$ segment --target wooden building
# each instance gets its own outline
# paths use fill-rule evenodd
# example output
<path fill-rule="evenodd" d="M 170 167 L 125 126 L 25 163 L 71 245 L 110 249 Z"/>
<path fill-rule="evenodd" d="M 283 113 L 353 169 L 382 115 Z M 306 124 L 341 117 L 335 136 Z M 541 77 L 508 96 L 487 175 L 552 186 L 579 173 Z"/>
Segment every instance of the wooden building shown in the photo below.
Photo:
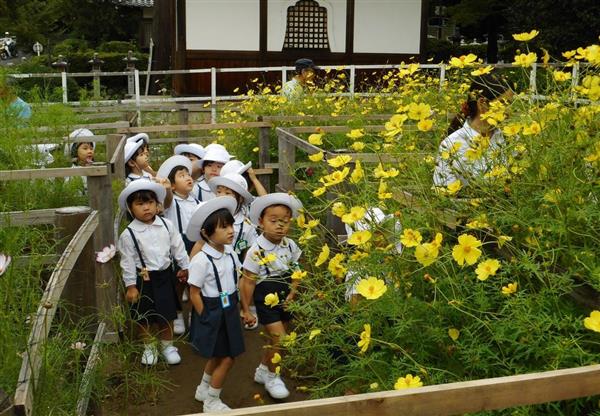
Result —
<path fill-rule="evenodd" d="M 154 0 L 155 51 L 160 69 L 175 69 L 276 66 L 291 65 L 300 57 L 309 57 L 319 65 L 399 63 L 422 54 L 427 32 L 427 0 Z M 174 79 L 174 92 L 181 95 L 210 95 L 210 76 L 202 74 L 180 76 Z M 234 88 L 248 84 L 248 80 L 257 74 L 238 73 L 234 74 L 218 74 L 218 94 L 230 94 Z M 274 73 L 268 81 L 277 79 L 280 75 Z"/>

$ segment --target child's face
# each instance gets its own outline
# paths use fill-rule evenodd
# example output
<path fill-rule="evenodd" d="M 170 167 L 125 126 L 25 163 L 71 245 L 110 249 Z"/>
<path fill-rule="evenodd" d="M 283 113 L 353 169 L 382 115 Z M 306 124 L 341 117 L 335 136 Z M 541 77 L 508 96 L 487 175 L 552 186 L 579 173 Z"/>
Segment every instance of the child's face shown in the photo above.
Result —
<path fill-rule="evenodd" d="M 143 169 L 147 167 L 149 163 L 149 150 L 146 146 L 142 151 L 137 154 L 134 159 L 136 165 L 141 169 Z"/>
<path fill-rule="evenodd" d="M 208 237 L 214 244 L 219 245 L 229 245 L 233 243 L 234 233 L 234 228 L 232 224 L 230 225 L 224 226 L 220 223 L 216 228 L 214 234 Z"/>
<path fill-rule="evenodd" d="M 94 153 L 94 149 L 92 143 L 81 143 L 77 149 L 77 160 L 80 165 L 90 165 L 93 161 Z"/>
<path fill-rule="evenodd" d="M 267 207 L 264 211 L 262 216 L 259 220 L 259 224 L 262 228 L 264 234 L 267 239 L 275 243 L 279 243 L 288 233 L 291 223 L 292 216 L 291 215 L 291 211 L 288 207 L 281 205 Z"/>
<path fill-rule="evenodd" d="M 224 164 L 219 162 L 215 162 L 209 161 L 204 164 L 204 174 L 205 178 L 207 181 L 212 178 L 220 175 L 221 168 L 222 168 Z"/>
<path fill-rule="evenodd" d="M 134 218 L 142 222 L 150 224 L 153 222 L 158 210 L 158 205 L 156 200 L 143 201 L 139 199 L 134 199 L 130 206 L 130 210 Z"/>
<path fill-rule="evenodd" d="M 237 199 L 237 195 L 234 191 L 227 187 L 220 185 L 219 185 L 216 190 L 216 195 L 219 196 L 229 196 L 233 197 Z"/>
<path fill-rule="evenodd" d="M 182 169 L 177 171 L 174 177 L 174 181 L 171 185 L 171 189 L 175 192 L 182 195 L 187 196 L 191 191 L 193 187 L 193 180 L 187 169 Z"/>

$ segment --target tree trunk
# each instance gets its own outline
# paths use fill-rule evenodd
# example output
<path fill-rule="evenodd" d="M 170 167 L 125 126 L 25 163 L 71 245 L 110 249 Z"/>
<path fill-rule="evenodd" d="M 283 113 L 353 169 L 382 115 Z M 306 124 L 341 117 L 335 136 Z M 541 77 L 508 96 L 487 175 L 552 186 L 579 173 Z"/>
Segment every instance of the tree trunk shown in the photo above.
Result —
<path fill-rule="evenodd" d="M 488 17 L 487 22 L 487 29 L 488 35 L 486 56 L 487 54 L 487 63 L 497 63 L 498 59 L 498 17 L 494 15 Z"/>

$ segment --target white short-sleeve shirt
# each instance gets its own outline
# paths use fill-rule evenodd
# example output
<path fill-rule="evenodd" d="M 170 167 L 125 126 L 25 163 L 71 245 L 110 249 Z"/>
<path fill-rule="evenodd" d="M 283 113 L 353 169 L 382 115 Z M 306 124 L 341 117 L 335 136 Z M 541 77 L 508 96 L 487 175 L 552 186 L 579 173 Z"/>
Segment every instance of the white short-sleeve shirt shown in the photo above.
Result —
<path fill-rule="evenodd" d="M 204 177 L 203 177 L 196 181 L 192 191 L 192 195 L 201 202 L 205 202 L 216 197 L 216 196 L 211 190 L 206 181 Z"/>
<path fill-rule="evenodd" d="M 504 140 L 502 133 L 499 129 L 495 129 L 490 138 L 489 146 L 483 155 L 479 158 L 475 160 L 469 160 L 466 156 L 466 152 L 470 149 L 473 142 L 473 138 L 480 136 L 479 132 L 472 128 L 467 120 L 461 128 L 451 134 L 442 141 L 440 145 L 433 177 L 433 181 L 436 186 L 447 186 L 457 180 L 461 181 L 463 185 L 468 185 L 469 177 L 481 176 L 490 171 L 493 165 L 491 156 L 493 152 L 501 150 Z M 444 151 L 450 154 L 447 159 L 440 157 Z"/>
<path fill-rule="evenodd" d="M 138 243 L 147 271 L 163 271 L 171 264 L 171 255 L 181 269 L 189 269 L 189 259 L 181 236 L 172 223 L 167 219 L 162 219 L 157 216 L 152 224 L 147 224 L 135 219 L 128 226 L 133 232 Z M 136 284 L 136 270 L 143 267 L 129 230 L 125 229 L 120 236 L 118 243 L 118 249 L 121 255 L 120 265 L 122 269 L 125 286 Z"/>
<path fill-rule="evenodd" d="M 264 235 L 260 235 L 247 252 L 243 265 L 243 268 L 256 275 L 257 275 L 257 284 L 260 284 L 268 275 L 273 276 L 281 275 L 288 271 L 296 269 L 298 261 L 302 253 L 300 249 L 294 241 L 285 236 L 279 244 L 275 244 L 266 239 Z M 258 263 L 263 259 L 271 254 L 275 254 L 275 259 L 267 264 L 263 265 Z M 267 267 L 269 273 L 267 275 Z"/>
<path fill-rule="evenodd" d="M 203 295 L 207 297 L 218 297 L 219 293 L 214 271 L 213 267 L 209 259 L 211 257 L 217 269 L 222 289 L 230 294 L 235 293 L 237 289 L 234 277 L 234 269 L 237 273 L 237 281 L 241 276 L 241 265 L 236 255 L 231 246 L 226 245 L 223 254 L 206 242 L 203 247 L 201 252 L 194 256 L 190 264 L 189 271 L 188 284 L 192 285 L 201 289 Z"/>
<path fill-rule="evenodd" d="M 249 248 L 254 244 L 258 237 L 258 234 L 255 227 L 246 215 L 244 209 L 243 209 L 234 216 L 234 231 L 233 248 L 238 254 Z"/>
<path fill-rule="evenodd" d="M 125 185 L 127 185 L 133 181 L 141 179 L 150 180 L 152 180 L 152 175 L 146 171 L 142 171 L 142 175 L 138 175 L 133 173 L 128 174 L 125 181 Z"/>
<path fill-rule="evenodd" d="M 190 219 L 198 206 L 199 201 L 190 194 L 189 194 L 187 198 L 183 198 L 173 192 L 173 200 L 171 206 L 164 211 L 164 216 L 170 220 L 174 224 L 178 231 L 183 234 L 187 228 Z M 178 221 L 177 208 L 179 208 L 181 223 Z"/>

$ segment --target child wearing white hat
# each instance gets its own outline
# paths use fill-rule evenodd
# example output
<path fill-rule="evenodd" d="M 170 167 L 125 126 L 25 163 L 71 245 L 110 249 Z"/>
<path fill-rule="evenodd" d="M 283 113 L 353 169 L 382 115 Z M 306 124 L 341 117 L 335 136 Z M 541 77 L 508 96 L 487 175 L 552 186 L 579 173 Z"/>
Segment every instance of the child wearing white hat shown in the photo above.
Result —
<path fill-rule="evenodd" d="M 71 143 L 69 149 L 69 153 L 72 159 L 73 167 L 82 166 L 88 166 L 92 164 L 94 160 L 95 143 L 91 141 L 89 142 L 77 140 Z M 87 137 L 93 137 L 94 135 L 92 131 L 84 128 L 79 128 L 69 134 L 69 139 L 81 139 Z"/>
<path fill-rule="evenodd" d="M 141 179 L 152 179 L 156 174 L 156 173 L 149 164 L 150 155 L 149 150 L 149 136 L 145 133 L 139 133 L 127 139 L 124 149 L 124 155 L 126 178 L 126 185 L 133 181 Z"/>
<path fill-rule="evenodd" d="M 161 354 L 168 364 L 178 364 L 181 360 L 177 348 L 173 346 L 172 321 L 176 318 L 178 305 L 175 289 L 172 262 L 173 258 L 180 269 L 176 277 L 183 280 L 187 278 L 189 260 L 181 236 L 170 221 L 157 215 L 159 204 L 163 202 L 166 194 L 165 188 L 156 182 L 145 180 L 138 180 L 130 183 L 119 195 L 119 205 L 122 210 L 128 213 L 134 218 L 120 236 L 118 243 L 123 280 L 126 288 L 126 298 L 130 305 L 131 316 L 139 326 L 144 344 L 144 351 L 141 358 L 142 365 L 155 365 L 158 359 L 158 351 L 152 341 L 152 333 L 157 334 L 161 341 Z"/>
<path fill-rule="evenodd" d="M 192 164 L 188 158 L 182 155 L 176 155 L 167 159 L 160 167 L 157 173 L 157 178 L 163 178 L 168 180 L 172 193 L 172 203 L 164 212 L 164 217 L 170 220 L 176 227 L 184 242 L 186 251 L 189 255 L 195 242 L 189 240 L 185 233 L 189 221 L 197 207 L 199 202 L 191 193 L 194 184 L 190 173 L 192 168 Z M 185 331 L 185 325 L 182 311 L 180 307 L 177 312 L 177 318 L 174 320 L 173 329 L 175 335 L 182 335 Z M 177 295 L 179 301 L 183 300 L 183 294 L 186 288 L 185 282 L 176 282 Z"/>
<path fill-rule="evenodd" d="M 264 325 L 270 337 L 270 345 L 265 348 L 261 363 L 255 371 L 254 380 L 264 385 L 268 393 L 275 399 L 282 399 L 289 396 L 289 392 L 276 370 L 277 365 L 271 361 L 276 352 L 281 353 L 279 346 L 282 338 L 286 336 L 292 316 L 285 306 L 294 299 L 298 282 L 291 279 L 292 273 L 299 268 L 298 261 L 302 252 L 295 242 L 287 237 L 292 220 L 297 214 L 302 205 L 298 199 L 286 193 L 273 193 L 255 199 L 250 208 L 250 220 L 261 229 L 262 233 L 248 251 L 243 264 L 243 277 L 241 284 L 243 320 L 247 324 L 252 324 L 256 319 L 250 311 L 251 299 L 255 303 L 259 322 Z"/>
<path fill-rule="evenodd" d="M 192 191 L 193 196 L 197 199 L 201 191 L 200 188 L 200 184 L 202 177 L 202 173 L 201 161 L 206 153 L 205 148 L 199 144 L 195 143 L 182 143 L 174 147 L 174 155 L 181 155 L 187 157 L 192 164 L 191 174 L 194 179 L 194 187 Z"/>
<path fill-rule="evenodd" d="M 195 399 L 203 402 L 203 412 L 219 412 L 231 409 L 220 398 L 221 390 L 227 374 L 233 365 L 235 357 L 243 353 L 245 348 L 238 311 L 238 299 L 237 286 L 241 265 L 231 246 L 234 236 L 233 217 L 237 204 L 236 200 L 227 196 L 212 199 L 201 204 L 190 219 L 186 233 L 191 240 L 205 240 L 202 251 L 192 259 L 188 282 L 190 286 L 190 297 L 193 307 L 192 322 L 190 330 L 190 341 L 195 350 L 202 356 L 209 359 L 205 366 L 202 380 L 195 393 Z"/>
<path fill-rule="evenodd" d="M 215 197 L 215 194 L 210 189 L 207 182 L 214 177 L 219 176 L 221 169 L 232 157 L 222 145 L 216 144 L 210 144 L 205 148 L 206 153 L 200 163 L 204 173 L 204 176 L 200 179 L 198 191 L 197 199 L 202 202 L 206 201 Z"/>

